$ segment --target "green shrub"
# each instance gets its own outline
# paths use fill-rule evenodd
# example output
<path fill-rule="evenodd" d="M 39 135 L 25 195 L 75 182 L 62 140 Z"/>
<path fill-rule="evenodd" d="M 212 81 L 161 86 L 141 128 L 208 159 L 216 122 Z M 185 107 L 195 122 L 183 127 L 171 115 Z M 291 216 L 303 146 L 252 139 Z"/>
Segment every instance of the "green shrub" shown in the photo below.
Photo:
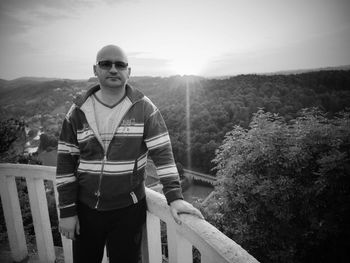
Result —
<path fill-rule="evenodd" d="M 209 221 L 215 225 L 227 235 L 240 244 L 262 262 L 345 262 L 349 250 L 350 226 L 350 125 L 349 112 L 344 112 L 332 119 L 327 119 L 324 114 L 316 109 L 303 110 L 300 117 L 288 123 L 280 116 L 259 110 L 253 117 L 248 130 L 237 126 L 229 133 L 216 154 L 215 160 L 218 179 L 216 194 L 207 207 L 202 208 Z"/>

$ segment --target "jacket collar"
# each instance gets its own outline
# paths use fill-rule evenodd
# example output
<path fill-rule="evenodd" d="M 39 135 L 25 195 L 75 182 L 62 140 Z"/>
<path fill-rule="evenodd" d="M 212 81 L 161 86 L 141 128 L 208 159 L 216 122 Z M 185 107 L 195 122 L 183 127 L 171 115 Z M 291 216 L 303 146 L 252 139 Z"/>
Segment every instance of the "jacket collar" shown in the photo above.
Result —
<path fill-rule="evenodd" d="M 84 103 L 87 99 L 89 97 L 100 89 L 100 85 L 98 84 L 88 89 L 85 94 L 79 96 L 74 99 L 74 103 L 80 108 Z M 133 104 L 135 103 L 144 97 L 144 94 L 139 91 L 128 84 L 126 84 L 126 94 L 132 103 Z"/>

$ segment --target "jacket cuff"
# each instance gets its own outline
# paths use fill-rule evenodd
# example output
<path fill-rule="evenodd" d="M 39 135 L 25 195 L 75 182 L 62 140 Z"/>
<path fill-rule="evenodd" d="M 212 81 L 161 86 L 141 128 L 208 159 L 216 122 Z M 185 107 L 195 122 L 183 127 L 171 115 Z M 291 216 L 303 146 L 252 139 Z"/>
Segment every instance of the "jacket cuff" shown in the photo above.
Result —
<path fill-rule="evenodd" d="M 62 208 L 58 209 L 60 210 L 60 218 L 64 218 L 76 216 L 77 215 L 76 206 L 75 204 L 74 206 L 71 206 L 66 208 Z"/>
<path fill-rule="evenodd" d="M 183 200 L 184 199 L 180 188 L 179 190 L 177 190 L 171 191 L 166 194 L 165 195 L 165 196 L 167 200 L 168 205 L 170 205 L 170 203 L 174 201 L 179 199 Z"/>

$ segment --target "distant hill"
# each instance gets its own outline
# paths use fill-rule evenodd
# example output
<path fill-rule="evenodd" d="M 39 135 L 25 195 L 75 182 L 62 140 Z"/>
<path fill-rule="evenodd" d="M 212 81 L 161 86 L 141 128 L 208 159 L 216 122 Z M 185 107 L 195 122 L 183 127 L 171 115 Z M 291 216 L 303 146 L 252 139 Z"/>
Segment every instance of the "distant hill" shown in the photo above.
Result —
<path fill-rule="evenodd" d="M 318 107 L 326 112 L 330 116 L 350 106 L 350 70 L 340 70 L 324 70 L 308 72 L 297 74 L 280 74 L 262 75 L 254 74 L 233 76 L 223 79 L 212 79 L 195 76 L 149 77 L 132 77 L 129 82 L 134 87 L 141 90 L 147 96 L 159 107 L 168 127 L 176 160 L 186 167 L 209 174 L 213 167 L 211 161 L 215 155 L 215 151 L 225 137 L 226 133 L 236 125 L 247 128 L 253 114 L 260 108 L 279 114 L 288 120 L 294 119 L 302 108 Z M 0 81 L 0 116 L 2 120 L 12 117 L 19 118 L 24 117 L 28 124 L 36 129 L 42 129 L 55 137 L 65 114 L 71 105 L 74 96 L 83 92 L 95 83 L 97 79 L 83 80 L 65 80 L 59 79 L 46 81 L 40 78 L 21 78 L 10 81 Z"/>
<path fill-rule="evenodd" d="M 48 78 L 30 77 L 20 77 L 22 78 L 18 78 L 11 80 L 4 80 L 4 82 L 1 82 L 0 80 L 0 91 L 1 89 L 12 88 L 20 87 L 26 85 L 33 84 L 41 82 L 45 82 L 57 80 L 58 79 Z"/>
<path fill-rule="evenodd" d="M 61 107 L 67 103 L 71 104 L 72 99 L 75 95 L 87 89 L 88 85 L 86 81 L 81 82 L 70 80 L 54 80 L 44 81 L 41 77 L 40 79 L 34 78 L 20 78 L 0 84 L 0 101 L 1 109 L 0 114 L 15 117 L 21 117 L 25 116 L 29 117 L 38 114 L 48 114 L 58 108 L 63 110 L 64 113 L 67 109 Z"/>
<path fill-rule="evenodd" d="M 281 71 L 263 72 L 256 73 L 240 74 L 223 75 L 215 76 L 211 76 L 205 77 L 208 79 L 226 79 L 241 75 L 259 75 L 264 76 L 264 75 L 268 76 L 275 75 L 290 75 L 306 73 L 312 72 L 327 71 L 331 71 L 346 70 L 344 71 L 350 70 L 350 65 L 345 65 L 341 66 L 337 66 L 331 67 L 332 66 L 319 68 L 300 69 L 282 70 Z"/>
<path fill-rule="evenodd" d="M 345 66 L 327 67 L 319 68 L 305 69 L 289 70 L 272 72 L 268 73 L 263 73 L 258 75 L 284 75 L 297 74 L 313 72 L 326 71 L 332 71 L 345 70 L 350 70 L 350 65 L 343 65 Z"/>
<path fill-rule="evenodd" d="M 21 83 L 32 81 L 37 82 L 41 82 L 57 80 L 60 78 L 54 78 L 38 77 L 19 77 L 21 78 L 17 78 L 10 81 L 14 82 L 18 82 L 16 83 L 23 82 Z"/>

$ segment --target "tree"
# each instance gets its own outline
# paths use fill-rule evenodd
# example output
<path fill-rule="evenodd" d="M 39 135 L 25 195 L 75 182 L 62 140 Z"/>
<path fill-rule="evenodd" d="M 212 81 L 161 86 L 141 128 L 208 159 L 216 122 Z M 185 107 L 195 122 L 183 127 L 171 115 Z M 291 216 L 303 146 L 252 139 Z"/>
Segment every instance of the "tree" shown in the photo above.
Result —
<path fill-rule="evenodd" d="M 7 120 L 0 122 L 0 162 L 14 162 L 16 163 L 19 159 L 23 158 L 23 153 L 26 140 L 25 125 L 24 121 L 19 120 L 11 118 Z"/>
<path fill-rule="evenodd" d="M 248 130 L 237 126 L 227 134 L 214 159 L 216 164 L 218 181 L 214 198 L 209 206 L 203 208 L 207 218 L 227 235 L 239 243 L 262 262 L 347 262 L 347 254 L 350 248 L 350 207 L 349 203 L 350 187 L 350 112 L 344 112 L 336 118 L 327 119 L 322 112 L 315 109 L 303 110 L 300 117 L 288 123 L 280 116 L 260 110 L 254 115 Z"/>
<path fill-rule="evenodd" d="M 9 120 L 1 121 L 0 124 L 0 153 L 4 153 L 9 150 L 10 147 L 12 143 L 16 141 L 19 137 L 21 137 L 24 131 L 25 127 L 25 123 L 22 121 L 15 119 L 7 119 Z"/>

